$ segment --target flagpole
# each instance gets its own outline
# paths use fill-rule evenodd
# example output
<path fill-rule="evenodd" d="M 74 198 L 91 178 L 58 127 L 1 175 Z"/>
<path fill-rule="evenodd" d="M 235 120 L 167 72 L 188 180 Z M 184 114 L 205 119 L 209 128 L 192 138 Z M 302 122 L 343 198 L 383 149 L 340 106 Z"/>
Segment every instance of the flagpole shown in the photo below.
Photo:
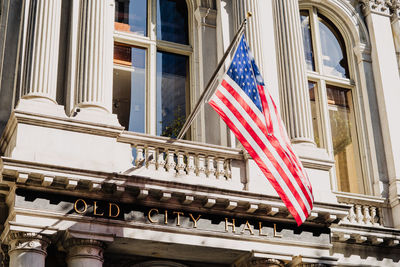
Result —
<path fill-rule="evenodd" d="M 213 88 L 214 81 L 218 74 L 226 59 L 234 47 L 237 43 L 241 35 L 245 28 L 246 23 L 248 18 L 252 16 L 251 12 L 248 12 L 246 18 L 242 22 L 230 45 L 229 46 L 221 59 L 216 69 L 209 80 L 199 99 L 194 108 L 191 112 L 187 118 L 178 135 L 176 139 L 181 139 L 190 127 L 194 120 L 198 114 L 205 98 L 208 96 L 210 92 Z"/>

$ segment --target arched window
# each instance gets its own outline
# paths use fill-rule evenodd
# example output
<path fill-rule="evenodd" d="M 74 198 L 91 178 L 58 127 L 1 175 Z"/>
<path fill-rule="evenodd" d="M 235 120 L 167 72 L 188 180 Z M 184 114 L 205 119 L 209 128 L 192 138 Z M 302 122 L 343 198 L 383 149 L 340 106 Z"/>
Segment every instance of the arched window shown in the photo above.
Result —
<path fill-rule="evenodd" d="M 302 9 L 300 13 L 307 70 L 315 140 L 318 147 L 325 148 L 334 158 L 337 187 L 339 191 L 363 194 L 369 193 L 367 187 L 363 179 L 357 130 L 355 120 L 354 101 L 355 85 L 352 79 L 352 72 L 349 67 L 345 41 L 337 27 L 315 8 Z"/>
<path fill-rule="evenodd" d="M 118 115 L 119 121 L 127 130 L 158 135 L 175 137 L 178 133 L 185 120 L 189 107 L 189 94 L 190 82 L 189 71 L 192 49 L 190 42 L 188 16 L 188 8 L 185 0 L 115 0 L 114 68 L 113 113 Z"/>

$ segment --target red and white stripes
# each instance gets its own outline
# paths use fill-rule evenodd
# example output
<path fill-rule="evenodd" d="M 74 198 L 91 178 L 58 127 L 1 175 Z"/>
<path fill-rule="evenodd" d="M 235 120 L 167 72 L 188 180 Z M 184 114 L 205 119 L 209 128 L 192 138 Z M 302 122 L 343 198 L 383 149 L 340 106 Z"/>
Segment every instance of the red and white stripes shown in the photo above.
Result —
<path fill-rule="evenodd" d="M 210 100 L 209 103 L 222 118 L 255 161 L 261 170 L 270 182 L 287 207 L 289 211 L 295 219 L 298 225 L 305 221 L 312 209 L 313 205 L 313 199 L 312 190 L 306 174 L 300 162 L 294 153 L 282 121 L 280 118 L 278 111 L 270 95 L 263 86 L 258 85 L 258 89 L 263 108 L 263 113 L 259 109 L 238 84 L 225 73 L 223 80 Z"/>

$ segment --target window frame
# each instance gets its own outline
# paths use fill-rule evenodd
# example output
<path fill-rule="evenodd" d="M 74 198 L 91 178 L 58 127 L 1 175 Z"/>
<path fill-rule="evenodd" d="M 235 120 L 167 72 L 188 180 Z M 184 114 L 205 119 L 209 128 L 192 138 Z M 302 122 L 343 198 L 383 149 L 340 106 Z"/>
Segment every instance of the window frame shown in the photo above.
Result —
<path fill-rule="evenodd" d="M 192 15 L 193 11 L 189 1 L 186 1 L 188 12 L 188 43 L 187 45 L 161 40 L 157 40 L 157 0 L 147 0 L 147 36 L 138 35 L 130 32 L 119 31 L 114 28 L 113 35 L 114 39 L 113 46 L 118 43 L 146 49 L 146 59 L 145 114 L 145 134 L 157 135 L 157 113 L 155 108 L 157 104 L 157 51 L 166 52 L 186 56 L 188 57 L 189 66 L 187 75 L 189 75 L 187 91 L 186 92 L 186 114 L 188 115 L 193 104 L 194 90 L 192 90 L 194 83 L 194 79 L 193 60 L 194 56 L 193 41 L 193 28 L 194 23 Z M 113 69 L 121 69 L 126 70 L 126 67 L 113 63 Z M 194 133 L 188 132 L 187 137 L 190 138 Z M 115 11 L 113 18 L 115 22 Z"/>
<path fill-rule="evenodd" d="M 310 23 L 314 65 L 315 71 L 306 68 L 307 80 L 316 83 L 317 89 L 315 93 L 317 117 L 320 117 L 319 133 L 321 148 L 326 149 L 330 157 L 334 158 L 332 137 L 330 124 L 329 111 L 329 106 L 326 92 L 327 90 L 327 84 L 351 90 L 352 100 L 350 104 L 353 108 L 351 115 L 351 131 L 356 140 L 353 140 L 354 143 L 355 159 L 357 167 L 357 178 L 363 180 L 364 193 L 360 195 L 370 195 L 374 194 L 372 185 L 374 176 L 372 175 L 370 158 L 367 153 L 368 135 L 366 132 L 365 119 L 360 98 L 360 92 L 362 85 L 358 76 L 359 72 L 353 52 L 354 45 L 346 32 L 346 30 L 330 12 L 314 4 L 300 3 L 300 11 L 308 11 L 310 18 Z M 320 38 L 318 14 L 322 15 L 334 24 L 343 39 L 344 43 L 348 66 L 349 78 L 344 78 L 323 73 L 323 62 L 321 42 Z M 334 191 L 339 192 L 335 168 L 331 168 L 330 172 L 332 188 Z M 342 193 L 356 194 L 358 193 L 339 191 Z"/>

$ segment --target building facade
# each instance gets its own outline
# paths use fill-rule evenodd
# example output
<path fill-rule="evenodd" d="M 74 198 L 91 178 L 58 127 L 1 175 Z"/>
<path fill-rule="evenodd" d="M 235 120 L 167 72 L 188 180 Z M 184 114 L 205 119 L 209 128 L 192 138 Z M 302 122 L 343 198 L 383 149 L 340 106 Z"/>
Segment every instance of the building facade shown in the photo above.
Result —
<path fill-rule="evenodd" d="M 395 0 L 56 0 L 2 0 L 1 5 L 0 26 L 0 222 L 1 263 L 5 266 L 133 266 L 138 267 L 177 266 L 400 266 L 400 145 L 399 106 L 396 99 L 400 99 L 400 2 Z M 185 119 L 193 108 L 248 11 L 252 13 L 246 27 L 246 36 L 267 85 L 277 104 L 295 149 L 307 171 L 312 184 L 315 200 L 313 211 L 305 223 L 299 227 L 251 157 L 243 150 L 225 124 L 209 106 L 205 105 L 183 140 L 175 139 Z M 230 63 L 227 59 L 219 77 Z"/>

